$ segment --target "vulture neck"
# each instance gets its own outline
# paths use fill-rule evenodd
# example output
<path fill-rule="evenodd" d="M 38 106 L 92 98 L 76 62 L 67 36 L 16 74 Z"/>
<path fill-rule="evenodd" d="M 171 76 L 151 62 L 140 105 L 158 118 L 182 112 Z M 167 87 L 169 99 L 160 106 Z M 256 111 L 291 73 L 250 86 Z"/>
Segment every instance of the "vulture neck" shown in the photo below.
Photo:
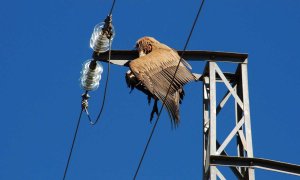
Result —
<path fill-rule="evenodd" d="M 143 51 L 142 49 L 140 52 L 139 50 L 139 57 L 145 56 L 146 55 Z"/>

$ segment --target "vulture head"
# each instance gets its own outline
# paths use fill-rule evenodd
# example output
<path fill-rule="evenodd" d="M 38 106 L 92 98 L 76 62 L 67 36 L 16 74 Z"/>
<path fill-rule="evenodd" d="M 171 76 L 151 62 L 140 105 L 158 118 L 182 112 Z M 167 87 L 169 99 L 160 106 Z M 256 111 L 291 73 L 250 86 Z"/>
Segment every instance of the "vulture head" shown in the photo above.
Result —
<path fill-rule="evenodd" d="M 135 47 L 138 51 L 139 52 L 139 56 L 143 56 L 148 54 L 154 50 L 159 49 L 170 49 L 169 47 L 161 43 L 152 37 L 141 37 L 136 43 L 136 47 Z"/>

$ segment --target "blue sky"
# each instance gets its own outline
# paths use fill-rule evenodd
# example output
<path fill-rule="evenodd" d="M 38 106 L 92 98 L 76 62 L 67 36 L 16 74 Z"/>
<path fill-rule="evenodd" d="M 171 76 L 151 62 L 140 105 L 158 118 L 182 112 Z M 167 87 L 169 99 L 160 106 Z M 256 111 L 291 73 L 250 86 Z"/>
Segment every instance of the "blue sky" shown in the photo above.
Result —
<path fill-rule="evenodd" d="M 68 153 L 79 112 L 82 91 L 79 86 L 79 80 L 82 63 L 91 57 L 92 51 L 89 47 L 89 39 L 94 26 L 105 18 L 112 2 L 102 0 L 78 1 L 65 0 L 41 1 L 34 0 L 24 1 L 2 1 L 0 8 L 0 83 L 0 92 L 1 96 L 0 113 L 1 124 L 0 129 L 0 179 L 22 180 L 62 179 Z M 249 53 L 249 84 L 254 153 L 256 157 L 271 159 L 300 164 L 299 122 L 300 80 L 299 81 L 300 2 L 295 0 L 251 1 L 228 0 L 224 1 L 211 0 L 206 2 L 191 40 L 187 49 L 238 52 Z M 124 79 L 124 73 L 128 70 L 124 67 L 112 66 L 111 76 L 106 106 L 100 123 L 91 128 L 86 118 L 82 120 L 67 178 L 73 180 L 90 179 L 132 179 L 141 154 L 153 124 L 149 124 L 149 115 L 152 107 L 147 105 L 147 99 L 141 92 L 133 91 L 130 95 Z M 186 86 L 186 96 L 181 107 L 181 125 L 175 130 L 171 128 L 170 121 L 165 110 L 163 113 L 141 168 L 138 179 L 200 179 L 202 175 L 202 83 L 191 83 Z M 113 49 L 132 49 L 137 39 L 145 35 L 154 37 L 160 41 L 176 49 L 182 49 L 186 40 L 200 1 L 190 0 L 182 1 L 132 0 L 130 1 L 116 1 L 113 17 L 116 34 L 113 44 Z M 94 118 L 100 106 L 104 89 L 105 69 L 99 90 L 90 93 L 90 112 Z M 256 179 L 296 179 L 299 177 L 256 169 Z M 229 132 L 230 123 L 220 122 L 218 131 L 226 136 Z M 192 63 L 194 72 L 202 73 L 203 63 Z M 221 116 L 227 119 L 233 115 L 230 104 Z M 223 167 L 222 171 L 230 179 L 233 175 Z"/>

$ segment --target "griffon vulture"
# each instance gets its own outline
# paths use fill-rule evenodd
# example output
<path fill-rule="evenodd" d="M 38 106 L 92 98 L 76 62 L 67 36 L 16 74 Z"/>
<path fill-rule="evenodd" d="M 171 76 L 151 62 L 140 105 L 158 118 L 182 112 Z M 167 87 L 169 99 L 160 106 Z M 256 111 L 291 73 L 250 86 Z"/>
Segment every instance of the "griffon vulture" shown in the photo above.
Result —
<path fill-rule="evenodd" d="M 177 66 L 180 60 L 180 57 L 176 51 L 166 45 L 161 43 L 155 39 L 151 37 L 143 37 L 137 41 L 136 48 L 139 53 L 139 58 L 135 59 L 128 64 L 130 69 L 126 74 L 125 78 L 128 86 L 133 90 L 135 88 L 145 93 L 148 97 L 148 103 L 150 103 L 151 99 L 154 98 L 154 104 L 153 109 L 151 113 L 150 122 L 153 118 L 154 113 L 158 114 L 157 101 L 160 100 L 162 104 L 167 94 L 169 87 Z M 179 105 L 184 96 L 183 85 L 189 82 L 197 80 L 196 78 L 187 68 L 191 69 L 191 67 L 186 61 L 182 59 L 175 77 L 173 82 L 168 96 L 165 102 L 165 106 L 173 123 L 177 126 L 180 121 L 179 110 Z"/>

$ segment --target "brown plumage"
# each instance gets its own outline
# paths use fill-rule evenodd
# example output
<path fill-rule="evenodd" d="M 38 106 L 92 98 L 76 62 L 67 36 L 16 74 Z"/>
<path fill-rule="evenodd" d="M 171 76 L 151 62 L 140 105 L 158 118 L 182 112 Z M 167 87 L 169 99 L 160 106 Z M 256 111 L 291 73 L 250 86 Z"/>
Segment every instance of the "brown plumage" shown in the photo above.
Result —
<path fill-rule="evenodd" d="M 159 42 L 151 37 L 143 37 L 136 42 L 136 47 L 139 52 L 139 58 L 135 59 L 129 63 L 130 70 L 126 74 L 126 81 L 128 86 L 132 89 L 136 88 L 146 94 L 150 103 L 152 97 L 155 101 L 154 106 L 151 115 L 150 120 L 152 120 L 154 113 L 158 113 L 157 104 L 158 99 L 163 102 L 167 93 L 169 87 L 173 76 L 180 59 L 178 53 L 166 45 Z M 180 120 L 179 111 L 179 105 L 184 96 L 183 85 L 191 81 L 197 80 L 194 76 L 187 68 L 187 67 L 191 68 L 189 64 L 183 60 L 181 62 L 168 96 L 166 100 L 165 105 L 172 121 L 177 126 Z"/>

